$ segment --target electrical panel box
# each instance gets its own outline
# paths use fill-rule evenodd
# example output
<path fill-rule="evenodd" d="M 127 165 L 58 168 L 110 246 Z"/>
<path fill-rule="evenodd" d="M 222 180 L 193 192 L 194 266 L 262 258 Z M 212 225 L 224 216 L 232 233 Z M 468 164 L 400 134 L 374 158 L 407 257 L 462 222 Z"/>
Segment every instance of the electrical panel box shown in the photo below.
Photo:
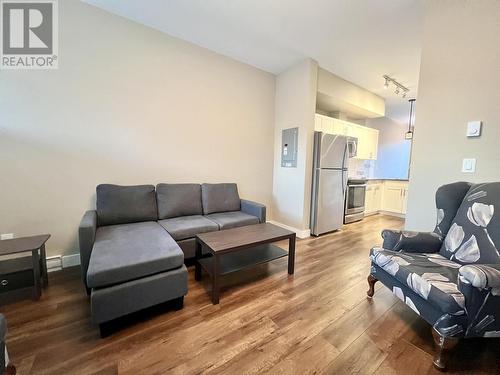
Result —
<path fill-rule="evenodd" d="M 296 128 L 283 129 L 282 132 L 281 162 L 281 167 L 286 167 L 297 168 L 298 140 L 298 130 L 297 126 Z"/>

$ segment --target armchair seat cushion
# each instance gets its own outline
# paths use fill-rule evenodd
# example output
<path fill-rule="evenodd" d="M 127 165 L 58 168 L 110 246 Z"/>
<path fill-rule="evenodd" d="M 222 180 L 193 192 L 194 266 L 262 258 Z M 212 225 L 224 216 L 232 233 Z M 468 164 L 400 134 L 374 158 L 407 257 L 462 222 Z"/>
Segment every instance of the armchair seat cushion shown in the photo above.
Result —
<path fill-rule="evenodd" d="M 233 211 L 231 212 L 224 212 L 211 214 L 205 216 L 209 219 L 218 224 L 220 230 L 244 226 L 247 225 L 258 224 L 260 219 L 255 216 L 250 215 L 240 211 Z"/>
<path fill-rule="evenodd" d="M 176 241 L 178 241 L 194 237 L 197 234 L 219 230 L 218 224 L 200 215 L 192 215 L 188 216 L 183 216 L 175 218 L 160 220 L 159 223 Z"/>
<path fill-rule="evenodd" d="M 96 232 L 94 247 L 91 254 L 87 275 L 87 284 L 89 288 L 97 288 L 117 284 L 181 267 L 184 260 L 183 252 L 171 236 L 156 222 L 143 222 L 137 223 L 115 225 L 99 227 Z"/>
<path fill-rule="evenodd" d="M 458 288 L 458 277 L 460 265 L 436 253 L 409 253 L 397 252 L 380 248 L 373 248 L 369 254 L 373 262 L 436 308 L 445 313 L 459 315 L 464 313 L 465 302 L 465 298 Z"/>

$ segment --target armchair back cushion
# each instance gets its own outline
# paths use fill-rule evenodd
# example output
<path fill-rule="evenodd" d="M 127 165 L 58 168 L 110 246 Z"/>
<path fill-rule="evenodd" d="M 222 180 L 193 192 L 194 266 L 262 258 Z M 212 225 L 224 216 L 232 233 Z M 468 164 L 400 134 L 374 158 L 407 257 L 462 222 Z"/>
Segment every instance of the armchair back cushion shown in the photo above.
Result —
<path fill-rule="evenodd" d="M 162 183 L 157 185 L 156 190 L 157 194 L 158 216 L 160 220 L 165 219 L 183 216 L 198 215 L 202 215 L 201 187 L 200 184 L 164 184 Z"/>
<path fill-rule="evenodd" d="M 446 236 L 452 224 L 458 210 L 464 198 L 471 186 L 471 183 L 467 182 L 456 182 L 454 183 L 444 185 L 438 188 L 435 195 L 437 212 L 437 223 L 434 231 L 442 237 Z"/>
<path fill-rule="evenodd" d="M 158 217 L 156 202 L 155 186 L 151 185 L 123 186 L 108 184 L 101 184 L 96 187 L 97 199 L 96 205 L 97 209 L 98 226 L 122 224 L 145 221 L 156 221 Z"/>
<path fill-rule="evenodd" d="M 213 213 L 235 211 L 239 211 L 241 207 L 240 202 L 240 198 L 238 192 L 236 183 L 227 183 L 211 184 L 205 183 L 201 185 L 202 193 L 203 212 L 205 215 Z"/>
<path fill-rule="evenodd" d="M 447 233 L 440 250 L 440 254 L 451 260 L 461 264 L 469 264 L 474 263 L 491 264 L 500 263 L 500 182 L 491 183 L 475 184 L 470 187 L 462 201 Z"/>

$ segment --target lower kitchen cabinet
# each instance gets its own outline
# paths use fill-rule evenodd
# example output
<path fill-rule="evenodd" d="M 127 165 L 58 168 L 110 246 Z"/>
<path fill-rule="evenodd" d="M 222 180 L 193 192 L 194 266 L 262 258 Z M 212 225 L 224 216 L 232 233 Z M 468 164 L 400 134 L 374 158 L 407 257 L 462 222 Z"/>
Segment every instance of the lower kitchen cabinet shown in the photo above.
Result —
<path fill-rule="evenodd" d="M 375 213 L 381 211 L 387 213 L 397 214 L 397 216 L 406 214 L 408 190 L 408 181 L 380 180 L 376 180 L 368 183 L 366 191 L 365 202 L 365 213 L 368 214 Z"/>
<path fill-rule="evenodd" d="M 370 214 L 378 212 L 381 208 L 383 183 L 374 183 L 372 184 L 368 184 L 366 188 L 365 203 L 365 214 Z"/>

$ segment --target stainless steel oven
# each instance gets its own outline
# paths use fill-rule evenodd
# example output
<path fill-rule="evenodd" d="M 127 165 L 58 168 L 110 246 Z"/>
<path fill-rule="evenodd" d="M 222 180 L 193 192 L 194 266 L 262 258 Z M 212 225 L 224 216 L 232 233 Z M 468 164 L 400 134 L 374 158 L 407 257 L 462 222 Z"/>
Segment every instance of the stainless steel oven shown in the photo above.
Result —
<path fill-rule="evenodd" d="M 350 179 L 348 180 L 345 207 L 344 223 L 349 223 L 364 219 L 365 204 L 366 184 L 366 180 L 360 179 L 358 180 Z"/>

